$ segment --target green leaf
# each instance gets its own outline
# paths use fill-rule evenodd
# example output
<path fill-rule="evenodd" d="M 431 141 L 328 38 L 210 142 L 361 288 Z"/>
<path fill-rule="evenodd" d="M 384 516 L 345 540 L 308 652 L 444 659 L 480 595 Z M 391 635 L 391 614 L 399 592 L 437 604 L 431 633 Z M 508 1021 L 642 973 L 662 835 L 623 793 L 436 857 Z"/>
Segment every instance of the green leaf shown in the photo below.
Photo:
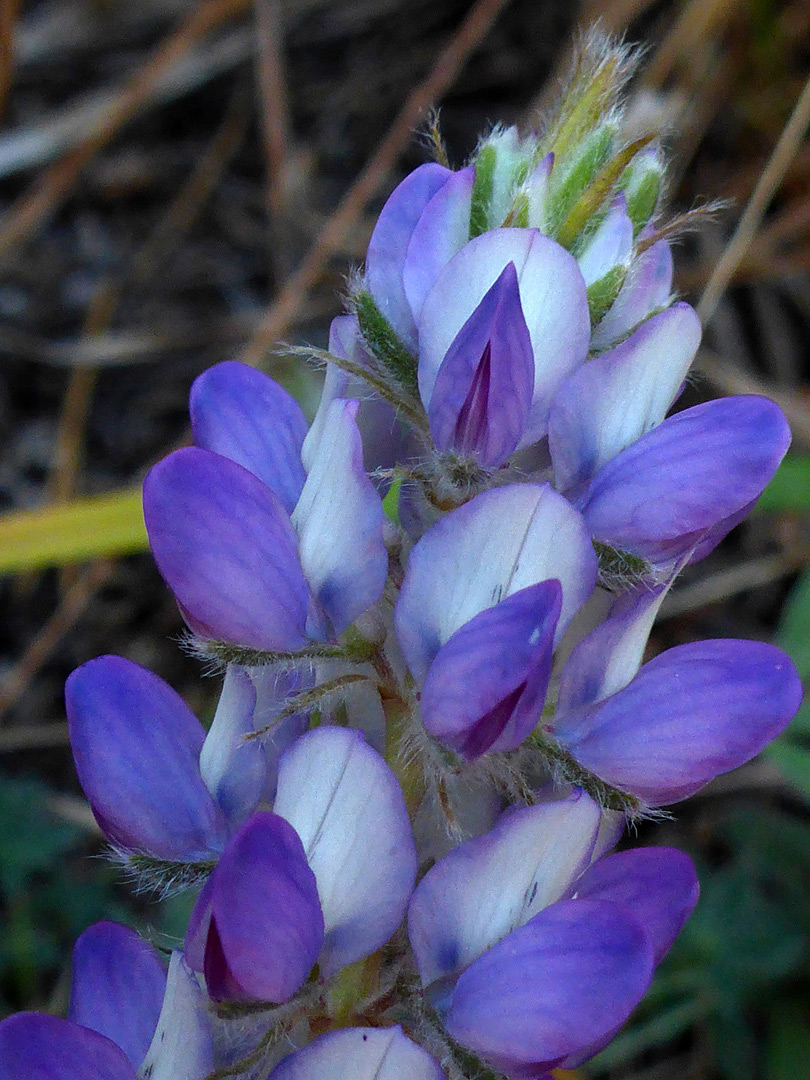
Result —
<path fill-rule="evenodd" d="M 810 749 L 794 743 L 783 737 L 771 744 L 765 751 L 766 755 L 785 777 L 789 781 L 795 785 L 806 799 L 810 800 Z"/>
<path fill-rule="evenodd" d="M 793 587 L 783 609 L 774 640 L 777 645 L 789 654 L 796 664 L 802 678 L 810 678 L 810 570 L 805 570 Z"/>
<path fill-rule="evenodd" d="M 796 1080 L 800 1077 L 806 1075 L 810 1058 L 810 1025 L 807 1020 L 810 1015 L 810 1002 L 798 1002 L 776 1005 L 771 1013 L 771 1019 L 767 1042 L 765 1080 Z"/>
<path fill-rule="evenodd" d="M 806 938 L 782 903 L 766 894 L 747 867 L 733 864 L 716 871 L 703 881 L 700 901 L 677 944 L 681 955 L 686 954 L 704 967 L 706 984 L 713 992 L 713 998 L 717 1003 L 742 1002 L 754 997 L 767 985 L 793 971 L 801 961 L 806 949 Z"/>
<path fill-rule="evenodd" d="M 747 1017 L 733 1009 L 724 1009 L 715 1013 L 706 1020 L 717 1063 L 722 1074 L 729 1080 L 740 1080 L 744 1077 L 753 1077 L 756 1072 L 757 1046 L 751 1023 Z"/>
<path fill-rule="evenodd" d="M 69 564 L 102 557 L 118 556 L 146 550 L 148 543 L 142 512 L 141 487 L 109 494 L 78 499 L 66 504 L 50 506 L 31 511 L 16 512 L 0 516 L 0 572 L 16 572 Z"/>
<path fill-rule="evenodd" d="M 803 512 L 810 511 L 810 455 L 791 454 L 783 460 L 776 473 L 756 504 L 756 510 L 760 511 Z"/>
<path fill-rule="evenodd" d="M 35 874 L 59 864 L 61 857 L 75 846 L 82 836 L 78 827 L 55 819 L 47 810 L 48 789 L 38 781 L 0 777 L 0 820 L 7 824 L 0 832 L 0 892 L 9 898 L 22 894 Z"/>

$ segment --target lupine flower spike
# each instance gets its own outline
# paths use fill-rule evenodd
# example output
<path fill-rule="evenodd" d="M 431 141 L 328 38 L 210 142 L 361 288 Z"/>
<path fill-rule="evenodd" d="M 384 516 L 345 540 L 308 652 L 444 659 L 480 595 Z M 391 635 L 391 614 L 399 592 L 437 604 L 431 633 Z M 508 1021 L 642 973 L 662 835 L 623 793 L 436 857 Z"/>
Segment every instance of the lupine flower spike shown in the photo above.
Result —
<path fill-rule="evenodd" d="M 235 362 L 220 363 L 194 382 L 190 405 L 194 442 L 153 467 L 144 484 L 144 513 L 155 560 L 188 626 L 188 647 L 223 676 L 220 700 L 207 732 L 176 692 L 140 665 L 116 656 L 91 659 L 67 680 L 67 710 L 76 771 L 111 852 L 140 890 L 198 889 L 184 944 L 168 965 L 132 931 L 102 922 L 76 943 L 69 1019 L 24 1013 L 0 1023 L 0 1074 L 9 1080 L 198 1080 L 245 1075 L 257 1080 L 463 1080 L 471 1076 L 548 1079 L 551 1069 L 576 1067 L 604 1047 L 633 1010 L 697 900 L 697 878 L 689 857 L 666 846 L 615 851 L 627 818 L 652 817 L 758 753 L 789 721 L 802 699 L 797 673 L 787 656 L 765 643 L 723 640 L 689 643 L 646 659 L 648 638 L 660 604 L 683 566 L 705 556 L 749 510 L 787 451 L 790 430 L 776 403 L 750 395 L 677 408 L 702 333 L 696 313 L 672 294 L 672 264 L 661 200 L 666 164 L 656 133 L 631 141 L 624 133 L 622 89 L 635 64 L 631 50 L 594 36 L 586 39 L 559 105 L 538 133 L 498 127 L 485 135 L 463 169 L 424 163 L 401 182 L 382 209 L 345 312 L 331 327 L 322 400 L 311 426 L 289 394 L 267 375 Z"/>

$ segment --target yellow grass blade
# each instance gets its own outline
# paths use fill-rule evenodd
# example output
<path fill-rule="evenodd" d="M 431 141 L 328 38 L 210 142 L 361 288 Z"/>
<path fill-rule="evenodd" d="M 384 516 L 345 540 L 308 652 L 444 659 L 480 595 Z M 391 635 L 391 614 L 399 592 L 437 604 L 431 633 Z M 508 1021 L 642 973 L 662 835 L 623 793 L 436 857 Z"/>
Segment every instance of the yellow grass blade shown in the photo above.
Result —
<path fill-rule="evenodd" d="M 148 545 L 141 504 L 141 491 L 140 487 L 104 495 L 88 497 L 31 511 L 15 512 L 0 516 L 0 573 L 30 570 L 79 562 L 94 558 L 116 556 L 145 550 Z"/>

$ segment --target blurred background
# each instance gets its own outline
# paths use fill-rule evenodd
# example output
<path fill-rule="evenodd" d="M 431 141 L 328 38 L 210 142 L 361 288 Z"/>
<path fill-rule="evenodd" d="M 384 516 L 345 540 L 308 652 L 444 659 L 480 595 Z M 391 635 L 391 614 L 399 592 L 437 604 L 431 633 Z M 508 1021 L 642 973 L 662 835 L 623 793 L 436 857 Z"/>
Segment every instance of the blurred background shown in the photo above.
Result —
<path fill-rule="evenodd" d="M 569 60 L 573 33 L 595 22 L 646 46 L 646 64 L 631 88 L 640 126 L 661 125 L 672 160 L 670 203 L 677 212 L 720 197 L 729 203 L 677 244 L 677 287 L 709 320 L 687 405 L 725 393 L 760 392 L 780 401 L 794 429 L 793 452 L 751 517 L 711 557 L 685 573 L 653 631 L 652 651 L 707 636 L 777 640 L 810 679 L 810 143 L 810 4 L 805 0 L 477 0 L 0 0 L 0 938 L 0 1015 L 22 1008 L 65 1009 L 72 940 L 94 920 L 114 917 L 166 944 L 182 935 L 189 901 L 133 897 L 109 863 L 72 769 L 63 710 L 62 685 L 72 667 L 110 651 L 151 667 L 180 691 L 205 721 L 219 689 L 177 645 L 182 622 L 146 551 L 138 488 L 147 466 L 187 438 L 187 393 L 194 377 L 216 361 L 236 357 L 260 363 L 314 411 L 319 379 L 275 342 L 324 344 L 349 269 L 359 263 L 382 200 L 406 171 L 424 159 L 425 104 L 436 100 L 452 162 L 460 166 L 487 124 L 536 122 Z M 665 824 L 641 829 L 641 841 L 679 845 L 697 859 L 703 887 L 700 905 L 629 1026 L 584 1073 L 630 1080 L 802 1080 L 810 1069 L 810 708 L 762 758 L 708 786 Z"/>

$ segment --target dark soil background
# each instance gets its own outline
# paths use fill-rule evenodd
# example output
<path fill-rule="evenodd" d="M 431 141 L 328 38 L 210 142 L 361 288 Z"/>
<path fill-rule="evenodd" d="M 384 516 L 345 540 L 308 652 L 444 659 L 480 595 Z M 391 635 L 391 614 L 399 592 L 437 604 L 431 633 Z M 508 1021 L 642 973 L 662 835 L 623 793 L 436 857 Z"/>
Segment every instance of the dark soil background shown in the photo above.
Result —
<path fill-rule="evenodd" d="M 176 645 L 183 624 L 137 533 L 91 549 L 103 557 L 77 562 L 72 525 L 58 513 L 82 496 L 135 490 L 149 464 L 186 438 L 188 389 L 196 374 L 221 359 L 249 356 L 284 382 L 313 411 L 318 379 L 291 356 L 267 347 L 280 340 L 323 345 L 349 269 L 360 262 L 379 206 L 402 174 L 426 158 L 423 108 L 400 113 L 417 86 L 441 106 L 441 126 L 453 163 L 461 164 L 493 122 L 532 124 L 567 65 L 574 33 L 594 23 L 646 46 L 646 62 L 631 88 L 634 107 L 663 126 L 673 162 L 670 201 L 675 212 L 718 198 L 730 202 L 679 243 L 676 258 L 680 293 L 696 304 L 708 282 L 718 296 L 687 403 L 730 392 L 762 392 L 780 400 L 794 429 L 794 455 L 754 516 L 680 583 L 655 629 L 654 648 L 716 636 L 779 639 L 810 676 L 810 587 L 803 577 L 810 555 L 810 154 L 808 102 L 779 142 L 810 75 L 810 6 L 806 0 L 591 0 L 585 3 L 534 0 L 178 0 L 0 0 L 0 513 L 0 951 L 0 1014 L 22 1008 L 65 1009 L 72 939 L 96 918 L 129 921 L 164 943 L 183 932 L 184 899 L 159 904 L 132 898 L 100 854 L 99 838 L 72 771 L 61 692 L 71 668 L 100 653 L 116 652 L 153 668 L 207 717 L 217 688 Z M 770 755 L 719 781 L 678 811 L 676 821 L 642 830 L 642 841 L 681 845 L 701 863 L 702 904 L 630 1028 L 587 1072 L 637 1080 L 802 1080 L 810 1063 L 810 817 L 810 725 L 803 717 Z M 762 211 L 721 277 L 712 276 L 757 185 Z M 45 531 L 58 540 L 50 555 L 40 552 Z M 761 199 L 768 161 L 775 181 Z M 41 507 L 53 517 L 25 517 Z"/>

